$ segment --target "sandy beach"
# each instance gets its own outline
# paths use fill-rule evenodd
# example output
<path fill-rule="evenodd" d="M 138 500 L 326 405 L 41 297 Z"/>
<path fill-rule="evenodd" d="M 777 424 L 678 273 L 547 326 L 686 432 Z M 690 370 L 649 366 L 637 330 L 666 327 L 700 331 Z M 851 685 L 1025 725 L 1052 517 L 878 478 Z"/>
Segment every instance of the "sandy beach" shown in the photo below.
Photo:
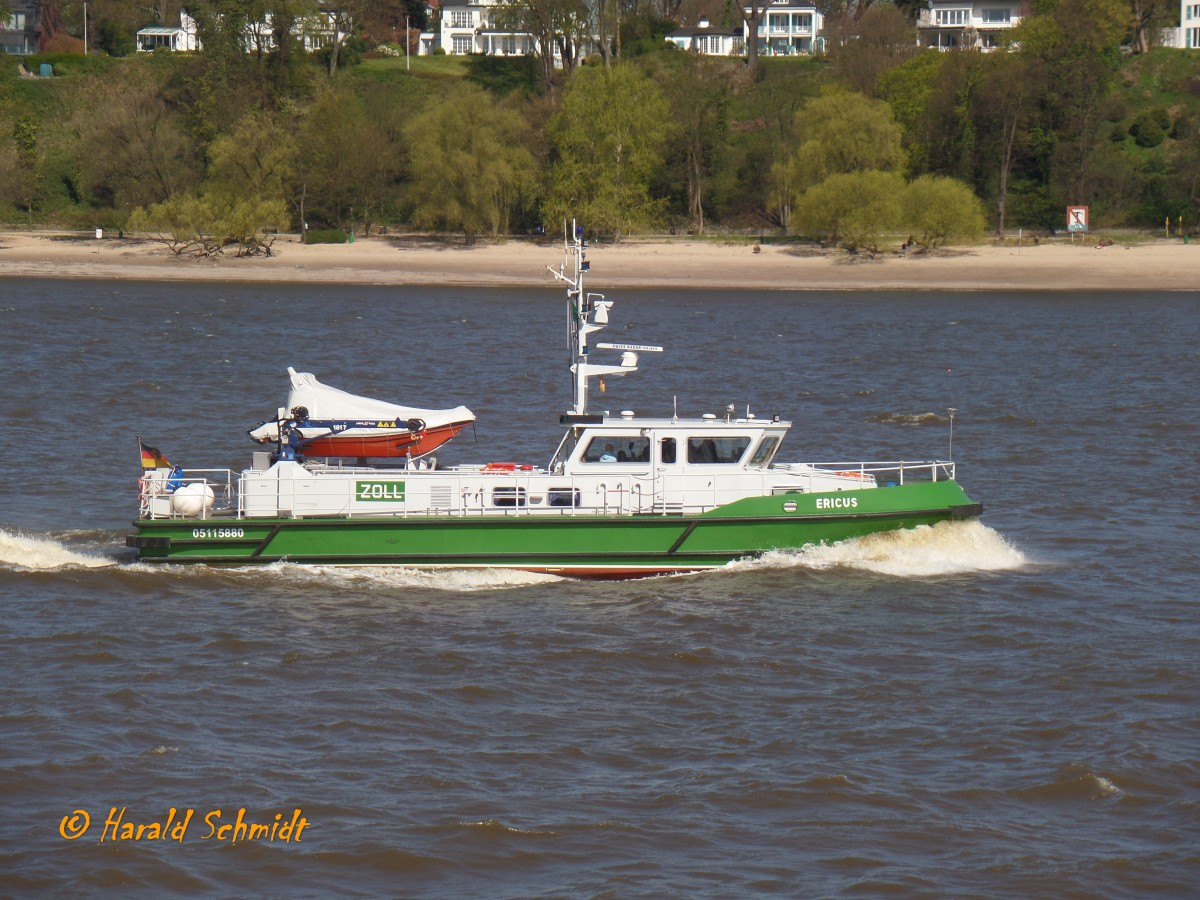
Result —
<path fill-rule="evenodd" d="M 914 254 L 886 253 L 871 259 L 807 245 L 763 245 L 758 253 L 747 243 L 713 240 L 633 240 L 592 246 L 590 287 L 810 290 L 1200 290 L 1200 244 L 1149 238 L 1142 244 L 1097 246 L 1094 239 L 1072 243 L 1064 239 L 1031 244 L 985 245 Z M 231 255 L 206 260 L 175 257 L 164 245 L 149 240 L 74 234 L 33 234 L 0 232 L 0 276 L 107 279 L 382 284 L 423 284 L 549 287 L 552 282 L 545 268 L 561 261 L 561 245 L 517 239 L 499 243 L 481 241 L 475 245 L 408 237 L 376 237 L 342 245 L 301 245 L 297 236 L 280 236 L 270 258 L 239 259 Z"/>

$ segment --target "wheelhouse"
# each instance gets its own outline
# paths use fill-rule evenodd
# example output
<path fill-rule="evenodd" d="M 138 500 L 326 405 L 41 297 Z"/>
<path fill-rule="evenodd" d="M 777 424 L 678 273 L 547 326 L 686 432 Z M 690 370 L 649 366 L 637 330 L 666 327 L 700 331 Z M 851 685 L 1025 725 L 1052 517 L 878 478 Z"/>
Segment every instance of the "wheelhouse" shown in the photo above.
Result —
<path fill-rule="evenodd" d="M 604 417 L 600 422 L 569 428 L 547 469 L 554 474 L 592 474 L 603 471 L 695 470 L 768 469 L 772 462 L 791 423 L 779 421 L 697 419 L 689 420 L 667 419 L 659 420 Z"/>

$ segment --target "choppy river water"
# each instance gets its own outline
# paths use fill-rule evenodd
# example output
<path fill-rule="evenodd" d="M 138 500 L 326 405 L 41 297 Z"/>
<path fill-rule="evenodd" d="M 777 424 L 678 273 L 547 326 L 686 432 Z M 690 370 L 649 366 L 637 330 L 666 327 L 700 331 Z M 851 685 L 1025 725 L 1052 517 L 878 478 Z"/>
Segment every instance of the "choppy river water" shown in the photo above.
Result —
<path fill-rule="evenodd" d="M 956 408 L 953 452 L 962 485 L 987 508 L 983 520 L 768 557 L 700 575 L 608 584 L 492 572 L 441 574 L 401 569 L 162 569 L 133 564 L 122 540 L 135 511 L 136 433 L 181 464 L 241 467 L 252 447 L 243 433 L 285 401 L 289 364 L 353 392 L 423 407 L 471 406 L 479 425 L 438 454 L 446 461 L 548 461 L 570 398 L 563 301 L 557 291 L 6 281 L 0 301 L 0 646 L 5 670 L 0 739 L 0 894 L 445 897 L 1194 896 L 1200 878 L 1200 632 L 1196 538 L 1200 294 L 620 292 L 607 337 L 666 345 L 635 377 L 613 382 L 600 404 L 652 413 L 719 413 L 728 402 L 796 422 L 781 459 L 934 458 L 949 453 L 948 408 Z"/>

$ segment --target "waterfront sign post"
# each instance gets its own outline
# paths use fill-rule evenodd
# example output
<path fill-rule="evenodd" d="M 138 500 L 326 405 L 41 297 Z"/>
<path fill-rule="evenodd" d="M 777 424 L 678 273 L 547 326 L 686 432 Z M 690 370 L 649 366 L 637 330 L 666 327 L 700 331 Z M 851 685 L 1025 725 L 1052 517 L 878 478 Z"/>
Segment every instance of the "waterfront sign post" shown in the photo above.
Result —
<path fill-rule="evenodd" d="M 1077 232 L 1087 233 L 1088 229 L 1088 217 L 1089 207 L 1085 206 L 1067 206 L 1067 229 L 1072 235 Z"/>

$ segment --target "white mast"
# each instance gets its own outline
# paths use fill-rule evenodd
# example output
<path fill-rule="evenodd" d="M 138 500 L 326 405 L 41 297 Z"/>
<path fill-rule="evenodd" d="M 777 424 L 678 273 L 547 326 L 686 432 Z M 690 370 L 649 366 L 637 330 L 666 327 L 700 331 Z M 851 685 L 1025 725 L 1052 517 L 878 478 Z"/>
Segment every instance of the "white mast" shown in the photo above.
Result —
<path fill-rule="evenodd" d="M 571 355 L 570 369 L 574 375 L 572 415 L 586 415 L 588 402 L 588 379 L 594 377 L 617 377 L 638 371 L 638 352 L 662 352 L 662 346 L 628 344 L 596 343 L 595 349 L 622 350 L 620 365 L 600 365 L 590 363 L 588 335 L 609 325 L 609 311 L 614 303 L 601 294 L 584 292 L 583 275 L 591 268 L 586 258 L 587 245 L 583 240 L 583 229 L 573 219 L 564 240 L 564 261 L 558 270 L 550 269 L 552 274 L 567 285 L 569 336 Z M 568 263 L 572 272 L 568 276 Z"/>

